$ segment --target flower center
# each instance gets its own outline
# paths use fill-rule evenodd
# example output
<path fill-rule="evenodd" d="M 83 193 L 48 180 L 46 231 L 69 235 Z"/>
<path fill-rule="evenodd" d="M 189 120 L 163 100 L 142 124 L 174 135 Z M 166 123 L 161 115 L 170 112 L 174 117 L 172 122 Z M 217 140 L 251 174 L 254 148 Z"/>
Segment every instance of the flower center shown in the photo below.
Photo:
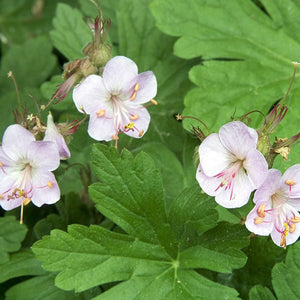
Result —
<path fill-rule="evenodd" d="M 241 169 L 243 165 L 243 161 L 241 160 L 236 160 L 231 166 L 231 167 L 225 170 L 214 176 L 215 177 L 219 179 L 220 179 L 221 183 L 220 184 L 216 189 L 215 191 L 219 190 L 219 189 L 224 187 L 226 192 L 226 190 L 231 190 L 230 196 L 230 200 L 234 199 L 233 198 L 234 180 L 236 177 L 236 176 Z"/>

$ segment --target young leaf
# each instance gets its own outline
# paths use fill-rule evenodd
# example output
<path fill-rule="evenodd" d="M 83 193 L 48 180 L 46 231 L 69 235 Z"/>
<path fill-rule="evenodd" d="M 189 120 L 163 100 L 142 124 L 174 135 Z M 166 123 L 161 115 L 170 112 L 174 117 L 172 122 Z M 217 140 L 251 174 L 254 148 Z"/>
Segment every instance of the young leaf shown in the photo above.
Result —
<path fill-rule="evenodd" d="M 50 36 L 53 42 L 53 44 L 68 60 L 72 60 L 82 58 L 83 56 L 82 50 L 92 39 L 92 33 L 87 24 L 83 20 L 83 16 L 79 10 L 71 7 L 66 4 L 59 3 L 57 6 L 56 15 L 53 22 L 54 29 L 50 32 Z"/>
<path fill-rule="evenodd" d="M 9 257 L 8 253 L 10 253 L 15 252 L 19 250 L 21 246 L 21 243 L 24 239 L 27 232 L 27 228 L 23 225 L 22 225 L 16 220 L 14 216 L 6 216 L 0 218 L 0 264 L 2 264 L 8 261 L 9 261 Z"/>
<path fill-rule="evenodd" d="M 289 246 L 287 255 L 285 261 L 275 265 L 272 271 L 272 279 L 273 287 L 277 296 L 277 300 L 292 299 L 300 299 L 300 288 L 298 279 L 300 275 L 300 268 L 299 270 L 300 262 L 300 243 L 298 242 L 293 245 Z"/>
<path fill-rule="evenodd" d="M 169 218 L 166 212 L 162 189 L 161 177 L 152 159 L 146 153 L 139 153 L 135 158 L 125 149 L 120 155 L 115 148 L 108 148 L 102 145 L 95 145 L 92 154 L 92 166 L 100 182 L 90 186 L 90 193 L 99 211 L 118 225 L 127 233 L 116 233 L 99 226 L 91 225 L 89 228 L 81 225 L 69 225 L 68 233 L 58 230 L 53 230 L 50 235 L 35 243 L 33 249 L 38 258 L 43 262 L 43 266 L 47 271 L 59 272 L 55 282 L 58 287 L 67 290 L 83 291 L 102 284 L 121 281 L 122 282 L 97 297 L 97 299 L 201 299 L 211 290 L 211 299 L 219 299 L 220 294 L 229 299 L 236 299 L 238 293 L 232 289 L 210 281 L 192 269 L 200 267 L 229 273 L 234 268 L 241 267 L 245 262 L 242 252 L 237 249 L 246 245 L 247 235 L 239 228 L 223 223 L 214 228 L 218 217 L 213 208 L 217 204 L 210 198 L 200 193 L 199 188 L 185 190 L 173 204 Z"/>

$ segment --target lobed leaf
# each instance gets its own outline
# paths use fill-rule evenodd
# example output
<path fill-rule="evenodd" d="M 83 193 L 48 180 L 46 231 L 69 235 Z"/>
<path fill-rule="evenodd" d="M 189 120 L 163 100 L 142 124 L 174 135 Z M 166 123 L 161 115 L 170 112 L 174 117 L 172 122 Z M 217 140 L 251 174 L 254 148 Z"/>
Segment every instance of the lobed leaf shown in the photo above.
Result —
<path fill-rule="evenodd" d="M 22 225 L 16 220 L 14 216 L 6 216 L 0 218 L 0 265 L 9 261 L 9 253 L 15 252 L 19 250 L 21 246 L 21 243 L 24 239 L 27 232 L 27 228 L 23 225 Z"/>
<path fill-rule="evenodd" d="M 293 67 L 292 61 L 299 61 L 300 42 L 298 36 L 294 38 L 293 32 L 298 32 L 300 27 L 299 21 L 293 22 L 300 13 L 300 6 L 293 1 L 289 0 L 262 1 L 263 9 L 254 1 L 237 1 L 233 0 L 225 1 L 218 0 L 206 1 L 154 0 L 151 7 L 159 28 L 164 32 L 170 35 L 179 37 L 174 48 L 175 54 L 183 58 L 201 57 L 205 60 L 203 65 L 194 66 L 189 73 L 191 81 L 199 87 L 191 90 L 185 98 L 185 109 L 183 114 L 198 117 L 207 124 L 211 131 L 218 131 L 219 127 L 233 118 L 239 117 L 251 111 L 259 110 L 266 114 L 275 102 L 284 97 L 292 77 Z M 282 126 L 278 127 L 275 135 L 285 137 L 298 133 L 298 129 L 300 107 L 296 101 L 299 94 L 300 86 L 298 73 L 287 101 L 293 114 L 285 118 L 291 118 L 293 122 L 283 121 Z M 259 126 L 263 120 L 259 115 L 251 114 L 249 118 L 253 127 Z M 184 119 L 184 127 L 189 130 L 192 125 L 199 125 L 193 121 Z M 291 19 L 285 16 L 292 15 Z"/>
<path fill-rule="evenodd" d="M 83 56 L 82 49 L 92 40 L 92 33 L 87 24 L 83 20 L 83 16 L 79 10 L 71 7 L 67 4 L 59 3 L 57 6 L 56 15 L 53 22 L 54 29 L 50 32 L 50 36 L 53 42 L 54 47 L 58 49 L 68 60 L 72 60 L 82 58 Z"/>
<path fill-rule="evenodd" d="M 298 279 L 300 275 L 300 243 L 296 243 L 293 245 L 289 246 L 288 251 L 285 262 L 281 262 L 275 265 L 272 271 L 272 281 L 275 292 L 278 300 L 289 299 L 296 299 L 300 298 L 300 288 L 299 284 Z"/>

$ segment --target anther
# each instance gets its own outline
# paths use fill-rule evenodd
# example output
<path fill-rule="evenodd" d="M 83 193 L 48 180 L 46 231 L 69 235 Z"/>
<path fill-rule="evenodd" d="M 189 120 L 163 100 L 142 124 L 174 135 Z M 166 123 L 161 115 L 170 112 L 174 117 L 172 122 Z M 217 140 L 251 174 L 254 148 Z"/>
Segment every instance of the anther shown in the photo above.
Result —
<path fill-rule="evenodd" d="M 3 200 L 4 198 L 4 197 L 0 192 L 0 199 Z"/>
<path fill-rule="evenodd" d="M 291 222 L 293 223 L 297 223 L 300 222 L 300 217 L 295 216 L 291 218 Z"/>
<path fill-rule="evenodd" d="M 53 182 L 49 181 L 47 182 L 47 186 L 51 189 L 53 186 Z"/>
<path fill-rule="evenodd" d="M 102 110 L 98 110 L 97 113 L 96 111 L 97 117 L 99 117 L 99 118 L 104 116 L 106 111 L 104 109 L 100 109 Z"/>
<path fill-rule="evenodd" d="M 222 181 L 220 186 L 223 187 L 228 185 L 228 181 L 226 179 L 222 178 Z"/>
<path fill-rule="evenodd" d="M 125 130 L 129 130 L 133 129 L 134 125 L 134 123 L 130 122 L 132 123 L 128 123 L 128 124 L 123 126 Z"/>
<path fill-rule="evenodd" d="M 263 223 L 264 219 L 261 217 L 257 217 L 254 219 L 254 223 L 256 224 L 260 224 Z"/>
<path fill-rule="evenodd" d="M 291 225 L 290 223 L 289 230 L 290 234 L 291 233 L 295 232 L 296 228 L 296 226 L 293 222 Z"/>
<path fill-rule="evenodd" d="M 290 186 L 292 186 L 296 184 L 296 182 L 292 180 L 286 180 L 285 183 L 286 184 Z"/>
<path fill-rule="evenodd" d="M 25 205 L 25 206 L 31 202 L 31 199 L 30 198 L 26 198 L 22 200 L 22 204 Z"/>
<path fill-rule="evenodd" d="M 112 139 L 117 141 L 118 139 L 119 141 L 119 138 L 117 134 L 116 134 L 112 136 Z"/>
<path fill-rule="evenodd" d="M 137 114 L 135 114 L 131 116 L 130 119 L 130 120 L 134 120 L 133 121 L 138 119 L 139 117 L 139 115 Z"/>
<path fill-rule="evenodd" d="M 158 105 L 158 102 L 156 100 L 152 99 L 151 98 L 150 102 L 155 105 Z"/>
<path fill-rule="evenodd" d="M 284 235 L 281 239 L 281 241 L 280 246 L 284 248 L 285 249 L 286 249 L 286 245 L 287 247 L 286 242 L 286 238 Z"/>
<path fill-rule="evenodd" d="M 137 92 L 135 91 L 134 91 L 130 99 L 131 101 L 135 99 L 136 97 Z"/>
<path fill-rule="evenodd" d="M 135 92 L 137 92 L 140 88 L 140 84 L 138 83 L 137 82 L 134 88 Z"/>
<path fill-rule="evenodd" d="M 283 236 L 287 237 L 286 236 L 288 235 L 289 231 L 289 227 L 287 223 L 284 223 L 283 225 L 285 229 L 283 233 L 282 232 Z"/>
<path fill-rule="evenodd" d="M 265 216 L 265 211 L 264 213 L 265 207 L 264 203 L 263 205 L 262 203 L 257 210 L 257 213 L 259 217 L 264 218 Z"/>
<path fill-rule="evenodd" d="M 3 167 L 3 163 L 0 162 L 0 167 Z"/>
<path fill-rule="evenodd" d="M 144 135 L 144 130 L 142 130 L 140 131 L 138 136 L 141 137 L 142 137 L 143 133 Z"/>

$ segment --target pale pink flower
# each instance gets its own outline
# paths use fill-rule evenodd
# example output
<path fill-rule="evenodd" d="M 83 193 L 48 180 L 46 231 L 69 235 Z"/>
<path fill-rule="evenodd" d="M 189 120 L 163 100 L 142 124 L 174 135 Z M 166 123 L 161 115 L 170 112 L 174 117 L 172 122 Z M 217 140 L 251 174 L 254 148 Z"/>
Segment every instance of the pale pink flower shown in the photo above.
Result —
<path fill-rule="evenodd" d="M 97 140 L 103 140 L 108 141 L 114 139 L 121 132 L 136 138 L 142 137 L 147 130 L 150 120 L 150 116 L 146 108 L 141 105 L 149 101 L 156 95 L 157 89 L 157 84 L 155 76 L 150 70 L 139 74 L 136 64 L 131 60 L 123 56 L 116 56 L 107 62 L 104 68 L 102 77 L 97 75 L 90 75 L 80 84 L 75 87 L 73 91 L 73 99 L 79 112 L 84 112 L 90 115 L 88 132 L 91 137 Z"/>
<path fill-rule="evenodd" d="M 255 130 L 250 128 L 240 121 L 235 121 L 226 124 L 219 129 L 219 134 L 215 133 L 208 136 L 201 144 L 199 148 L 199 153 L 200 163 L 197 172 L 196 177 L 200 185 L 204 192 L 211 196 L 215 196 L 216 202 L 225 207 L 230 208 L 240 207 L 246 204 L 252 191 L 260 186 L 264 181 L 267 174 L 268 166 L 264 157 L 256 148 L 258 136 Z"/>
<path fill-rule="evenodd" d="M 0 204 L 4 210 L 10 210 L 16 207 L 25 205 L 31 201 L 38 207 L 44 204 L 51 204 L 57 202 L 60 198 L 60 191 L 52 171 L 58 168 L 60 161 L 58 152 L 55 143 L 47 141 L 36 141 L 33 134 L 18 124 L 8 126 L 3 136 L 2 144 L 0 148 Z"/>
<path fill-rule="evenodd" d="M 300 227 L 298 224 L 300 221 L 300 216 L 298 212 L 300 209 L 300 163 L 291 167 L 281 177 L 281 171 L 274 169 L 270 169 L 266 179 L 262 186 L 256 191 L 253 199 L 255 206 L 252 211 L 248 214 L 247 219 L 245 224 L 248 230 L 258 235 L 266 236 L 270 234 L 272 239 L 276 245 L 284 247 L 297 241 L 300 234 Z"/>
<path fill-rule="evenodd" d="M 59 132 L 55 124 L 54 123 L 53 118 L 51 113 L 49 113 L 47 119 L 47 125 L 44 138 L 44 141 L 50 141 L 55 143 L 57 147 L 57 150 L 59 154 L 61 160 L 64 160 L 70 158 L 71 156 L 70 152 L 67 146 L 64 138 Z"/>

